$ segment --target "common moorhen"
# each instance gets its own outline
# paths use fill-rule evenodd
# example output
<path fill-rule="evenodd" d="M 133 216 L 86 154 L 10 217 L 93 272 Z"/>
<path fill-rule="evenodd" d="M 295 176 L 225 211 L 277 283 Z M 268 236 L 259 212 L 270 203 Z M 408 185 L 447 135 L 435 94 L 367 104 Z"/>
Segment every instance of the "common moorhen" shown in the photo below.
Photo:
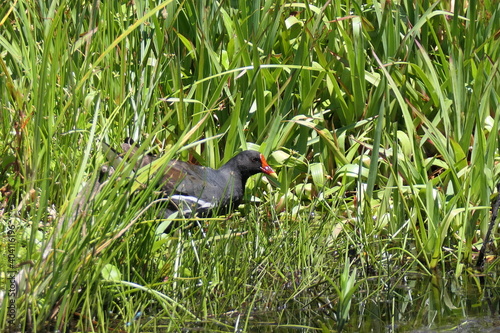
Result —
<path fill-rule="evenodd" d="M 239 153 L 218 169 L 200 166 L 176 160 L 170 161 L 166 167 L 158 187 L 161 191 L 162 196 L 169 199 L 167 207 L 162 215 L 165 219 L 177 211 L 183 217 L 203 216 L 227 212 L 233 207 L 237 207 L 243 198 L 246 182 L 250 176 L 260 173 L 264 173 L 276 177 L 274 170 L 269 166 L 263 155 L 256 151 L 247 150 Z M 146 155 L 137 162 L 136 169 L 153 162 L 156 158 L 152 155 Z M 121 147 L 126 153 L 131 149 L 132 155 L 136 150 L 132 140 L 128 139 Z M 113 150 L 107 145 L 103 145 L 108 151 Z"/>

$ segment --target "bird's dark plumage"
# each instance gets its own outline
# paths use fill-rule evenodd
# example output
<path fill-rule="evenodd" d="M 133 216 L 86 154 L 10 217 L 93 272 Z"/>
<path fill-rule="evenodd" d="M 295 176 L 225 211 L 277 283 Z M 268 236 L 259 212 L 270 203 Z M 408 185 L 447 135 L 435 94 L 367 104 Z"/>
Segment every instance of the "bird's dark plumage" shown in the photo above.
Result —
<path fill-rule="evenodd" d="M 238 154 L 217 170 L 211 168 L 198 166 L 179 161 L 172 161 L 168 167 L 162 182 L 162 191 L 170 197 L 172 203 L 169 208 L 173 211 L 177 210 L 181 212 L 187 217 L 192 215 L 193 211 L 199 214 L 205 214 L 211 210 L 220 209 L 224 210 L 230 206 L 237 206 L 242 200 L 246 183 L 249 177 L 257 173 L 261 173 L 273 174 L 274 172 L 269 166 L 262 155 L 255 151 L 246 150 Z"/>
<path fill-rule="evenodd" d="M 238 154 L 218 169 L 200 166 L 181 161 L 171 160 L 166 167 L 158 188 L 164 197 L 169 199 L 167 208 L 162 215 L 166 218 L 177 211 L 184 217 L 205 216 L 215 213 L 223 213 L 238 205 L 243 198 L 246 182 L 250 176 L 260 173 L 264 173 L 275 176 L 273 169 L 268 165 L 263 155 L 256 151 L 246 150 Z M 156 159 L 153 155 L 145 155 L 136 164 L 137 169 L 151 163 Z M 122 145 L 122 149 L 126 152 L 133 149 L 130 153 L 135 154 L 135 148 L 132 141 L 128 140 Z"/>

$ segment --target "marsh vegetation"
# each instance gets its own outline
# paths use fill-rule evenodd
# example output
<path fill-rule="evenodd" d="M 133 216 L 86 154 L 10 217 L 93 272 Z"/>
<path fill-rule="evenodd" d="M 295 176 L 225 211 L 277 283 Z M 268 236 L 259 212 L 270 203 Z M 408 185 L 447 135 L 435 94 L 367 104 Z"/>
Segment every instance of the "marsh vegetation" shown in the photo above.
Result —
<path fill-rule="evenodd" d="M 496 1 L 312 1 L 296 2 L 261 0 L 194 1 L 36 1 L 17 0 L 0 7 L 0 217 L 3 299 L 0 311 L 0 331 L 143 332 L 195 330 L 241 331 L 301 329 L 305 331 L 406 331 L 408 327 L 440 327 L 444 323 L 460 324 L 479 308 L 498 315 L 498 298 L 497 224 L 493 226 L 491 242 L 484 243 L 500 178 L 499 124 L 500 112 L 500 4 Z M 248 181 L 245 202 L 233 214 L 199 220 L 200 227 L 163 234 L 159 231 L 158 206 L 150 204 L 154 197 L 154 173 L 133 171 L 133 163 L 123 164 L 102 184 L 102 167 L 106 162 L 101 141 L 118 148 L 126 136 L 140 143 L 138 153 L 154 152 L 166 162 L 174 158 L 216 168 L 244 149 L 260 150 L 279 177 L 276 182 L 258 174 Z M 476 268 L 477 252 L 485 246 L 488 261 Z"/>

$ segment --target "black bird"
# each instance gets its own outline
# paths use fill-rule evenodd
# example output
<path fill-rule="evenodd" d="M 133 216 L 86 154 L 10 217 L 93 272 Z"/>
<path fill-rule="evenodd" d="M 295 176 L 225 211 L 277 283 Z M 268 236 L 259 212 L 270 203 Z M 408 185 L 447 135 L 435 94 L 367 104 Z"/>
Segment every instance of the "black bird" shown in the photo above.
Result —
<path fill-rule="evenodd" d="M 239 153 L 218 169 L 200 166 L 177 160 L 170 161 L 166 167 L 158 187 L 163 197 L 168 198 L 168 205 L 161 217 L 166 218 L 175 212 L 179 212 L 178 217 L 210 216 L 219 213 L 225 213 L 238 206 L 243 198 L 246 182 L 250 176 L 260 173 L 264 173 L 276 177 L 274 170 L 269 166 L 263 155 L 256 151 L 247 150 Z M 137 162 L 136 168 L 140 168 L 153 162 L 156 158 L 152 155 L 147 155 Z M 132 149 L 132 155 L 136 149 L 133 145 L 133 141 L 129 139 L 121 146 L 125 153 Z M 105 151 L 114 152 L 108 145 L 104 144 Z"/>

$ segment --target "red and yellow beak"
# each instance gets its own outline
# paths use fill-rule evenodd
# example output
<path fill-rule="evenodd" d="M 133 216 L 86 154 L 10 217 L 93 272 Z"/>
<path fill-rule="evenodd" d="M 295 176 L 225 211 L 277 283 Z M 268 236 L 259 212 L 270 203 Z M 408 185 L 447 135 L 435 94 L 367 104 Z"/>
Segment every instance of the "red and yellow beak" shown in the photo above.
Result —
<path fill-rule="evenodd" d="M 274 170 L 270 167 L 265 158 L 262 154 L 260 154 L 261 162 L 262 165 L 260 169 L 264 173 L 274 177 L 277 178 L 277 175 Z"/>

